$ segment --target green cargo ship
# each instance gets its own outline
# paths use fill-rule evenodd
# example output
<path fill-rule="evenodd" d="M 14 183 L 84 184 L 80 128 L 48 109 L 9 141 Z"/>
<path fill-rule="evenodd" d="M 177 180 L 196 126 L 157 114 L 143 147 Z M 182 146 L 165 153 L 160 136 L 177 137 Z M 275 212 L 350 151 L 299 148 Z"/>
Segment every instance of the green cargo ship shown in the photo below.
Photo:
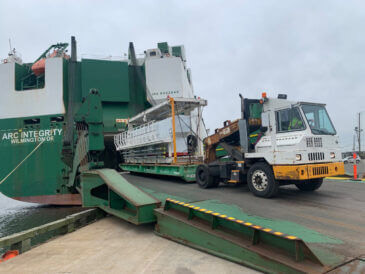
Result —
<path fill-rule="evenodd" d="M 98 90 L 101 102 L 104 142 L 102 152 L 103 166 L 116 168 L 118 164 L 113 142 L 113 135 L 125 127 L 128 119 L 152 105 L 154 101 L 146 85 L 146 69 L 152 70 L 154 66 L 146 67 L 147 56 L 154 57 L 156 52 L 169 58 L 168 62 L 179 60 L 180 64 L 184 62 L 183 46 L 169 48 L 167 43 L 159 43 L 157 49 L 148 51 L 143 58 L 136 58 L 133 43 L 130 43 L 128 58 L 119 60 L 78 59 L 76 53 L 76 39 L 71 37 L 71 53 L 68 57 L 66 49 L 68 44 L 63 43 L 52 45 L 34 63 L 23 63 L 13 50 L 0 66 L 0 162 L 0 192 L 9 197 L 21 201 L 50 204 L 81 204 L 80 195 L 75 184 L 70 181 L 77 172 L 73 163 L 76 151 L 76 143 L 78 131 L 83 125 L 75 122 L 81 106 L 92 89 Z M 173 90 L 168 86 L 164 89 L 154 90 L 155 98 L 164 97 L 178 92 Z M 151 86 L 156 82 L 155 78 L 150 76 Z"/>

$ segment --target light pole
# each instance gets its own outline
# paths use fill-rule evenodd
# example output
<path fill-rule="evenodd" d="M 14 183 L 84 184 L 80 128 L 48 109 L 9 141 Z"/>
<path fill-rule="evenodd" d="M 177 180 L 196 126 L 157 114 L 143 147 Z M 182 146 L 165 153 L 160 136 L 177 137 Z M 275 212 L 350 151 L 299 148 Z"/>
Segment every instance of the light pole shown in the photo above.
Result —
<path fill-rule="evenodd" d="M 358 142 L 359 154 L 361 151 L 361 133 L 363 130 L 361 127 L 361 113 L 365 111 L 363 111 L 358 113 L 358 126 L 355 127 L 355 132 L 357 136 Z"/>

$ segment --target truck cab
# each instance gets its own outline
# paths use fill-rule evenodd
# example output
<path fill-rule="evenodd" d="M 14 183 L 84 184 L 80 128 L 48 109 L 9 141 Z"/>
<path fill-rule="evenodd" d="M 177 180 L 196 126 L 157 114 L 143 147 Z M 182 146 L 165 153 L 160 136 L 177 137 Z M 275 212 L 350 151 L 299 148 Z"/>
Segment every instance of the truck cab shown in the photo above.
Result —
<path fill-rule="evenodd" d="M 277 194 L 280 185 L 294 184 L 302 191 L 314 191 L 320 187 L 324 177 L 344 174 L 344 167 L 342 163 L 338 137 L 333 124 L 327 112 L 324 104 L 288 101 L 285 95 L 280 95 L 276 98 L 268 98 L 264 92 L 260 99 L 241 99 L 242 117 L 234 122 L 226 121 L 223 128 L 217 129 L 213 135 L 205 139 L 206 149 L 206 163 L 197 168 L 197 183 L 203 187 L 210 177 L 212 187 L 218 185 L 220 181 L 228 183 L 238 183 L 247 182 L 249 188 L 255 195 L 263 197 L 271 197 Z M 217 146 L 222 147 L 227 151 L 228 157 L 224 160 L 214 157 L 214 151 Z"/>

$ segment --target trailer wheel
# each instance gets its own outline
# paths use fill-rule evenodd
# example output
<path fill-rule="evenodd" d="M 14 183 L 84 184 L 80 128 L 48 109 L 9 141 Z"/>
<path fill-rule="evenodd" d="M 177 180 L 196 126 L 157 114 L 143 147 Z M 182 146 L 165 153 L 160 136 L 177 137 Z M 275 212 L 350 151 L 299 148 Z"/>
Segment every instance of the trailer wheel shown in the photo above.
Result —
<path fill-rule="evenodd" d="M 274 175 L 272 169 L 269 165 L 265 163 L 259 162 L 250 167 L 247 176 L 247 183 L 250 190 L 253 194 L 260 197 L 269 198 L 274 196 L 277 194 L 279 187 L 279 183 L 275 180 Z"/>
<path fill-rule="evenodd" d="M 216 178 L 211 175 L 210 172 L 208 165 L 202 164 L 204 165 L 199 165 L 196 170 L 196 181 L 201 188 L 209 188 L 213 187 L 218 186 L 219 182 Z"/>
<path fill-rule="evenodd" d="M 305 182 L 295 183 L 296 187 L 302 191 L 314 191 L 320 188 L 323 182 L 323 178 L 317 178 L 319 179 L 315 179 L 304 181 Z"/>

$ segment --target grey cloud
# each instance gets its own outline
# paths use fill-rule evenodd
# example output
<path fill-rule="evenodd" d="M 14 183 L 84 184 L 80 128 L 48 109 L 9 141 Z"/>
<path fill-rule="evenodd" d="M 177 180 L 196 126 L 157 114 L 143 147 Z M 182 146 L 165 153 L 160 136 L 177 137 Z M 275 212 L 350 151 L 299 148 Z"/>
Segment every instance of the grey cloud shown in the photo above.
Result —
<path fill-rule="evenodd" d="M 274 97 L 279 92 L 288 94 L 289 99 L 296 100 L 322 102 L 326 103 L 344 146 L 351 149 L 355 114 L 364 110 L 364 74 L 365 70 L 364 59 L 365 39 L 363 35 L 365 15 L 365 2 L 359 1 L 270 0 L 252 1 L 159 1 L 129 1 L 58 1 L 56 5 L 49 1 L 0 1 L 0 10 L 12 11 L 16 6 L 16 12 L 5 12 L 0 18 L 0 54 L 5 58 L 8 51 L 7 37 L 11 37 L 14 45 L 22 54 L 26 61 L 34 60 L 49 44 L 60 41 L 68 41 L 71 35 L 76 35 L 80 53 L 112 55 L 119 55 L 127 51 L 128 41 L 134 41 L 138 52 L 143 52 L 144 49 L 154 47 L 156 42 L 167 41 L 171 44 L 184 44 L 187 51 L 188 65 L 192 68 L 194 85 L 196 94 L 209 100 L 209 105 L 204 111 L 207 126 L 212 129 L 221 126 L 223 120 L 239 118 L 239 107 L 238 92 L 243 93 L 245 97 L 257 98 L 263 90 Z"/>

